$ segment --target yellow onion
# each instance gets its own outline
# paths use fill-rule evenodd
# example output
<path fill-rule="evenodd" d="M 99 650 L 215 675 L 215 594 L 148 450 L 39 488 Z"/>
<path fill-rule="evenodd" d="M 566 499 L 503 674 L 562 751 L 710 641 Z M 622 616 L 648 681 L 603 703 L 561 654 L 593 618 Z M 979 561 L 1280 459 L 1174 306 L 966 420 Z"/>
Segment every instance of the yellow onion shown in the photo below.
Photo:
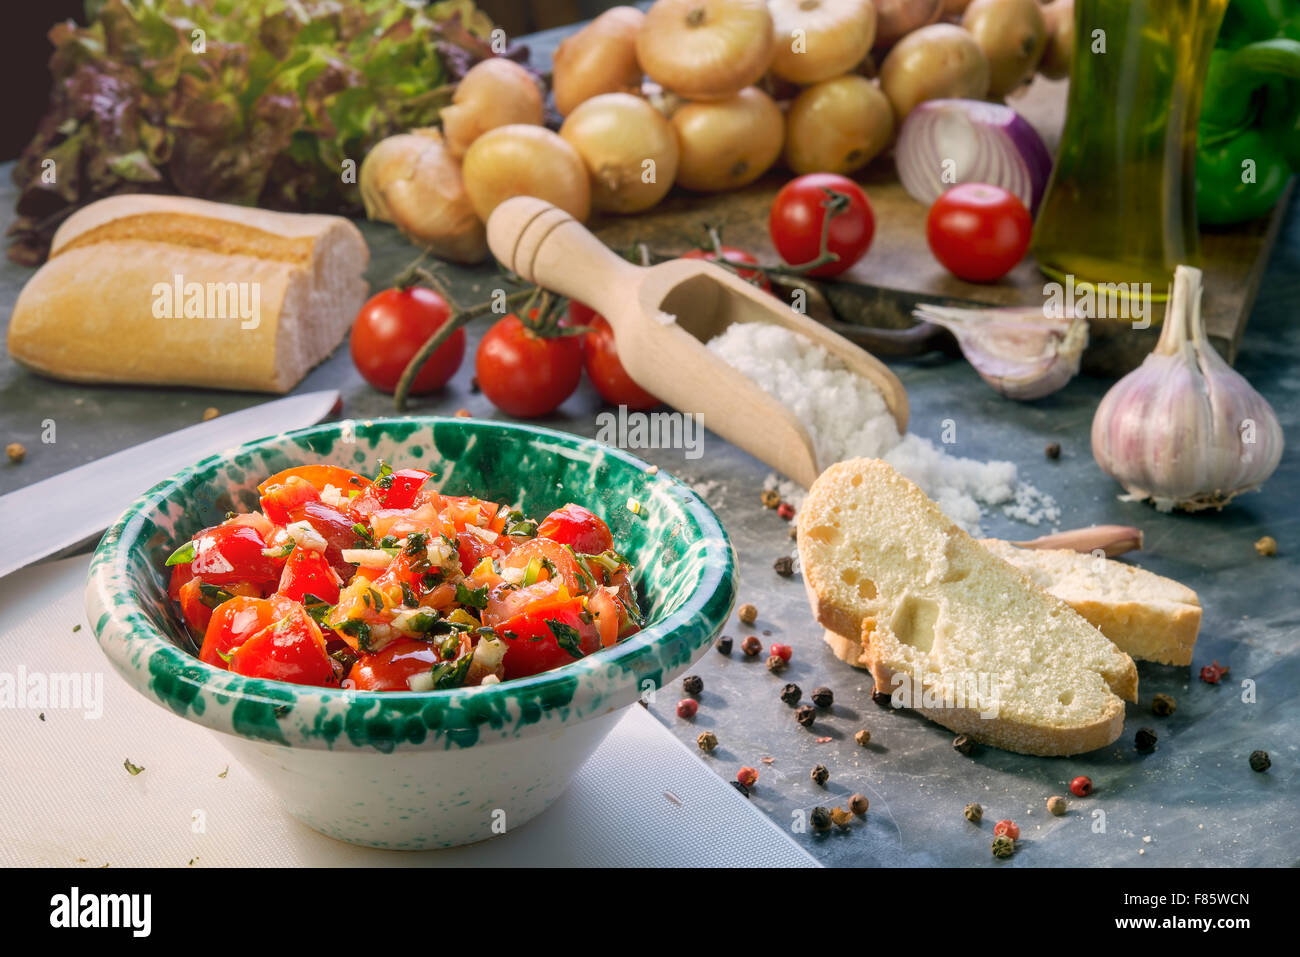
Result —
<path fill-rule="evenodd" d="M 464 263 L 478 263 L 487 256 L 484 226 L 476 214 L 465 189 L 459 164 L 450 154 L 437 130 L 418 129 L 383 139 L 368 153 L 360 168 L 359 185 L 367 215 L 372 220 L 390 222 L 415 243 L 441 258 Z"/>
<path fill-rule="evenodd" d="M 634 7 L 620 6 L 606 11 L 577 33 L 565 38 L 556 49 L 553 59 L 552 86 L 556 110 L 565 117 L 581 103 L 594 96 L 612 92 L 636 92 L 643 73 L 637 60 L 636 36 L 644 20 L 644 14 Z"/>
<path fill-rule="evenodd" d="M 756 87 L 748 87 L 729 99 L 720 102 L 688 103 L 674 113 L 671 121 L 678 138 L 681 153 L 676 182 L 687 189 L 701 191 L 718 191 L 744 186 L 758 178 L 775 162 L 781 151 L 784 128 L 781 112 L 772 99 Z"/>
<path fill-rule="evenodd" d="M 507 125 L 491 130 L 475 140 L 464 158 L 463 174 L 466 191 L 479 218 L 485 222 L 494 208 L 506 199 L 520 195 L 533 196 L 547 201 L 567 212 L 579 221 L 585 221 L 590 211 L 591 195 L 587 170 L 576 150 L 555 133 L 541 126 L 525 125 Z"/>
<path fill-rule="evenodd" d="M 1048 43 L 1047 24 L 1038 0 L 974 0 L 964 13 L 961 24 L 974 38 L 990 63 L 989 97 L 1004 97 L 1031 79 Z"/>
<path fill-rule="evenodd" d="M 774 23 L 774 51 L 770 71 L 777 77 L 797 84 L 806 85 L 833 78 L 852 70 L 868 55 L 875 37 L 876 11 L 870 0 L 770 0 L 769 7 Z"/>
<path fill-rule="evenodd" d="M 876 46 L 883 49 L 891 47 L 906 35 L 926 25 L 936 23 L 945 12 L 945 0 L 873 0 L 877 15 Z"/>
<path fill-rule="evenodd" d="M 441 123 L 448 148 L 454 156 L 462 157 L 476 138 L 491 129 L 510 124 L 542 125 L 544 117 L 543 99 L 536 83 L 526 69 L 513 61 L 493 56 L 477 64 L 468 71 L 457 86 L 451 105 L 441 111 Z"/>
<path fill-rule="evenodd" d="M 986 56 L 969 32 L 954 24 L 930 24 L 910 33 L 897 43 L 883 62 L 880 74 L 881 88 L 890 100 L 900 121 L 918 104 L 927 100 L 944 98 L 965 99 L 984 99 L 990 83 L 990 67 Z"/>
<path fill-rule="evenodd" d="M 678 166 L 679 150 L 676 134 L 668 120 L 646 101 L 626 93 L 605 93 L 584 101 L 567 117 L 559 135 L 579 153 L 590 175 L 592 205 L 597 210 L 618 213 L 640 212 L 656 204 L 671 189 Z"/>
<path fill-rule="evenodd" d="M 786 116 L 785 161 L 792 171 L 800 175 L 813 172 L 851 173 L 866 165 L 887 146 L 893 134 L 894 122 L 893 112 L 888 99 L 873 82 L 862 76 L 850 74 L 821 82 L 805 89 L 793 102 Z"/>
<path fill-rule="evenodd" d="M 636 41 L 638 59 L 644 72 L 663 87 L 691 100 L 724 100 L 759 80 L 769 67 L 773 49 L 772 19 L 764 0 L 657 0 L 649 10 Z"/>
<path fill-rule="evenodd" d="M 1062 79 L 1069 75 L 1073 52 L 1075 31 L 1074 0 L 1054 0 L 1042 8 L 1047 30 L 1047 46 L 1037 68 L 1042 74 L 1053 79 Z"/>

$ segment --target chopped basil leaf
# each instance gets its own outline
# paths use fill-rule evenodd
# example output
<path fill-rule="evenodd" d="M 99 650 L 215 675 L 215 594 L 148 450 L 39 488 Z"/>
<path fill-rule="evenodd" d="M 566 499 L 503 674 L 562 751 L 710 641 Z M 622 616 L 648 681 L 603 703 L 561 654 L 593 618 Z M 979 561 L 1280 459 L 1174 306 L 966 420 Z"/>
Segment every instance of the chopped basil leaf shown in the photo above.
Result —
<path fill-rule="evenodd" d="M 373 532 L 369 526 L 359 521 L 352 526 L 352 530 L 361 538 L 369 542 L 374 543 Z"/>
<path fill-rule="evenodd" d="M 406 627 L 415 633 L 426 634 L 433 632 L 442 621 L 440 614 L 436 611 L 424 611 L 412 616 L 407 620 Z"/>
<path fill-rule="evenodd" d="M 420 532 L 415 532 L 409 534 L 406 538 L 406 543 L 403 549 L 407 555 L 413 557 L 424 553 L 427 548 L 428 542 L 428 534 Z"/>
<path fill-rule="evenodd" d="M 180 564 L 188 564 L 192 562 L 195 556 L 197 549 L 197 541 L 190 541 L 176 549 L 169 557 L 166 561 L 166 566 L 172 566 Z"/>
<path fill-rule="evenodd" d="M 348 619 L 336 627 L 335 630 L 356 638 L 360 650 L 368 652 L 371 648 L 371 635 L 369 626 L 363 621 L 356 619 Z"/>
<path fill-rule="evenodd" d="M 424 590 L 428 591 L 442 583 L 444 576 L 442 570 L 426 571 L 421 577 L 421 583 Z"/>
<path fill-rule="evenodd" d="M 514 537 L 534 538 L 537 534 L 538 528 L 538 523 L 533 520 L 523 518 L 518 512 L 511 513 L 512 520 L 518 514 L 520 519 L 511 521 L 506 528 L 506 535 Z"/>
<path fill-rule="evenodd" d="M 479 609 L 485 609 L 488 601 L 488 587 L 484 585 L 476 589 L 469 589 L 462 583 L 457 583 L 455 599 L 460 604 Z"/>
<path fill-rule="evenodd" d="M 302 604 L 308 615 L 319 624 L 324 624 L 333 607 L 323 599 L 311 593 L 306 593 L 303 597 Z"/>
<path fill-rule="evenodd" d="M 379 546 L 384 549 L 393 549 L 397 548 L 399 543 L 397 538 L 390 534 L 382 537 L 379 542 Z"/>
<path fill-rule="evenodd" d="M 201 604 L 214 609 L 224 602 L 229 600 L 234 596 L 228 591 L 210 583 L 201 582 L 199 586 Z"/>
<path fill-rule="evenodd" d="M 418 606 L 419 601 L 414 591 L 408 583 L 402 581 L 401 588 L 403 595 L 403 603 L 405 607 L 413 608 Z"/>
<path fill-rule="evenodd" d="M 571 626 L 559 621 L 547 619 L 546 625 L 555 638 L 559 647 L 575 658 L 583 658 L 583 653 L 580 646 L 580 636 L 577 630 Z"/>
<path fill-rule="evenodd" d="M 444 639 L 439 646 L 439 653 L 440 657 L 446 660 L 451 660 L 455 655 L 459 647 L 460 641 L 459 635 L 453 633 Z"/>
<path fill-rule="evenodd" d="M 471 652 L 453 661 L 441 662 L 433 666 L 432 673 L 434 680 L 434 689 L 439 690 L 459 687 L 463 684 L 473 657 Z"/>

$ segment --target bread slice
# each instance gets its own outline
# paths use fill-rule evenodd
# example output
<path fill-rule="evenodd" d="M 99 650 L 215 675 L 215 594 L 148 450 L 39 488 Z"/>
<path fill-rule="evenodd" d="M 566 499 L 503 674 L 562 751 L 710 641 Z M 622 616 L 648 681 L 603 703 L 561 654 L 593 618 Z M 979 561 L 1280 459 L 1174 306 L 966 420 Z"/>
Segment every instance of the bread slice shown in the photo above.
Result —
<path fill-rule="evenodd" d="M 1180 583 L 1127 563 L 1067 550 L 1020 548 L 1002 540 L 984 539 L 980 544 L 1025 573 L 1035 584 L 1066 602 L 1133 658 L 1172 665 L 1190 665 L 1203 611 L 1196 592 Z"/>
<path fill-rule="evenodd" d="M 953 523 L 918 488 L 881 460 L 853 459 L 830 467 L 815 481 L 798 515 L 798 542 L 805 583 L 817 621 L 836 632 L 861 634 L 862 658 L 880 688 L 944 726 L 982 742 L 1025 754 L 1066 755 L 1094 750 L 1113 742 L 1122 733 L 1125 700 L 1136 701 L 1138 682 L 1134 661 L 1065 603 L 1034 585 L 1022 572 L 988 551 Z"/>
<path fill-rule="evenodd" d="M 358 228 L 343 217 L 273 212 L 175 196 L 127 194 L 96 201 L 71 215 L 55 233 L 49 261 L 24 285 L 8 326 L 8 348 L 14 359 L 43 374 L 74 381 L 175 385 L 286 392 L 340 344 L 365 297 L 368 250 Z"/>
<path fill-rule="evenodd" d="M 1127 563 L 1063 549 L 1022 548 L 998 539 L 982 539 L 979 544 L 1024 572 L 1036 585 L 1066 602 L 1134 659 L 1179 666 L 1190 665 L 1203 613 L 1196 592 L 1182 584 Z M 858 635 L 851 636 L 827 629 L 823 637 L 839 659 L 861 668 L 862 647 Z"/>

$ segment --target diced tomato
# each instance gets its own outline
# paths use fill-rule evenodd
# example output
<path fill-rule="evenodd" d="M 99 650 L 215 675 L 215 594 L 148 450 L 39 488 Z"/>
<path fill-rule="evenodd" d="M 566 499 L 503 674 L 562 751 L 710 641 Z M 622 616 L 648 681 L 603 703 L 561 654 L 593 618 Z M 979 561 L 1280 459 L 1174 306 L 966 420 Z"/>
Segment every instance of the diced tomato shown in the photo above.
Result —
<path fill-rule="evenodd" d="M 271 487 L 278 485 L 283 485 L 293 478 L 304 480 L 319 492 L 323 492 L 327 485 L 332 485 L 345 493 L 352 491 L 363 491 L 371 484 L 370 480 L 351 470 L 336 466 L 320 464 L 314 465 L 291 467 L 269 477 L 258 485 L 258 492 L 264 496 Z"/>
<path fill-rule="evenodd" d="M 532 675 L 564 665 L 600 649 L 601 643 L 595 623 L 584 620 L 581 600 L 573 599 L 566 605 L 538 612 L 530 612 L 513 617 L 495 628 L 498 634 L 509 648 L 503 661 L 506 680 Z"/>
<path fill-rule="evenodd" d="M 587 598 L 586 608 L 594 617 L 602 647 L 610 647 L 618 641 L 622 616 L 622 608 L 614 598 L 602 587 L 596 587 Z"/>
<path fill-rule="evenodd" d="M 546 579 L 525 587 L 513 587 L 497 588 L 492 591 L 481 619 L 484 624 L 495 626 L 521 614 L 550 607 L 561 607 L 567 605 L 574 596 L 559 579 Z"/>
<path fill-rule="evenodd" d="M 291 607 L 287 599 L 277 598 L 266 599 L 254 597 L 236 596 L 224 602 L 211 612 L 211 619 L 205 632 L 200 654 L 200 660 L 217 667 L 226 668 L 225 657 L 252 636 L 288 613 Z"/>
<path fill-rule="evenodd" d="M 212 584 L 223 585 L 243 580 L 264 586 L 279 580 L 280 569 L 276 560 L 263 554 L 266 543 L 260 534 L 251 526 L 243 524 L 227 524 L 206 530 L 195 539 L 196 545 L 195 556 L 190 566 L 194 576 Z"/>
<path fill-rule="evenodd" d="M 586 508 L 570 503 L 550 513 L 538 527 L 538 536 L 572 546 L 577 552 L 587 554 L 598 554 L 612 548 L 613 540 L 611 532 L 605 522 Z"/>
<path fill-rule="evenodd" d="M 379 509 L 370 513 L 369 520 L 373 536 L 377 540 L 391 534 L 399 538 L 411 533 L 427 531 L 435 525 L 438 516 L 436 506 L 432 503 L 425 503 L 416 508 L 406 509 Z"/>
<path fill-rule="evenodd" d="M 581 594 L 588 590 L 594 582 L 579 564 L 571 551 L 555 541 L 539 537 L 520 544 L 501 560 L 502 569 L 520 569 L 527 574 L 531 565 L 540 581 L 555 576 L 566 584 L 572 594 Z"/>
<path fill-rule="evenodd" d="M 323 553 L 297 547 L 289 556 L 281 576 L 277 593 L 301 603 L 307 594 L 312 594 L 330 604 L 337 602 L 340 590 L 340 585 L 336 574 Z"/>
<path fill-rule="evenodd" d="M 438 644 L 411 639 L 405 639 L 394 642 L 375 654 L 365 655 L 354 664 L 348 676 L 358 690 L 377 691 L 410 691 L 409 679 L 417 675 L 429 672 L 433 666 L 439 662 Z M 471 652 L 471 643 L 468 635 L 463 635 L 457 649 L 456 657 Z"/>
<path fill-rule="evenodd" d="M 410 508 L 415 505 L 417 495 L 431 476 L 430 472 L 419 469 L 400 469 L 391 474 L 391 483 L 383 493 L 382 503 L 385 509 L 399 509 Z"/>
<path fill-rule="evenodd" d="M 213 607 L 205 601 L 202 579 L 192 578 L 180 587 L 178 599 L 184 619 L 196 635 L 205 635 L 213 614 Z M 216 586 L 233 596 L 260 597 L 262 589 L 256 585 L 246 582 Z"/>
<path fill-rule="evenodd" d="M 325 555 L 331 566 L 345 576 L 351 573 L 353 566 L 343 561 L 341 550 L 367 546 L 354 528 L 356 522 L 351 517 L 336 509 L 321 502 L 309 502 L 302 506 L 301 520 L 307 521 L 325 540 L 327 544 Z"/>
<path fill-rule="evenodd" d="M 459 534 L 456 539 L 459 560 L 463 574 L 468 575 L 491 550 L 489 544 L 472 533 Z"/>
<path fill-rule="evenodd" d="M 300 606 L 294 606 L 288 613 L 256 633 L 232 650 L 228 664 L 231 671 L 246 676 L 278 680 L 307 685 L 331 685 L 335 681 L 334 672 L 320 628 Z"/>
<path fill-rule="evenodd" d="M 172 601 L 180 601 L 180 588 L 193 578 L 193 571 L 188 563 L 173 565 L 169 581 L 168 594 Z"/>
<path fill-rule="evenodd" d="M 262 495 L 260 501 L 262 510 L 272 522 L 283 526 L 294 520 L 294 516 L 301 513 L 302 506 L 309 502 L 320 502 L 320 492 L 309 482 L 299 476 L 291 476 L 283 483 L 270 486 Z"/>

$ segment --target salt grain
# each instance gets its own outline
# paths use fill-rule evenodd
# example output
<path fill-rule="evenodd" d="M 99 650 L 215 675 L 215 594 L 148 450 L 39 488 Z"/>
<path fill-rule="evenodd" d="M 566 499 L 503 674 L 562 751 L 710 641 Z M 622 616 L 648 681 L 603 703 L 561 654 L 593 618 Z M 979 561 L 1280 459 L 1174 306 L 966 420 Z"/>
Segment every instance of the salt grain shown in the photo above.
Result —
<path fill-rule="evenodd" d="M 847 369 L 841 361 L 804 337 L 783 327 L 762 323 L 734 323 L 707 344 L 709 349 L 781 402 L 805 425 L 813 442 L 818 464 L 822 467 L 853 457 L 882 458 L 920 487 L 951 519 L 973 535 L 979 535 L 983 508 L 1001 506 L 1008 517 L 1033 525 L 1058 522 L 1061 513 L 1052 497 L 1018 478 L 1015 464 L 1005 461 L 983 462 L 951 455 L 931 441 L 911 433 L 901 435 L 880 391 L 870 381 Z M 783 499 L 798 508 L 804 493 L 796 484 L 771 475 L 763 487 L 777 489 Z"/>

